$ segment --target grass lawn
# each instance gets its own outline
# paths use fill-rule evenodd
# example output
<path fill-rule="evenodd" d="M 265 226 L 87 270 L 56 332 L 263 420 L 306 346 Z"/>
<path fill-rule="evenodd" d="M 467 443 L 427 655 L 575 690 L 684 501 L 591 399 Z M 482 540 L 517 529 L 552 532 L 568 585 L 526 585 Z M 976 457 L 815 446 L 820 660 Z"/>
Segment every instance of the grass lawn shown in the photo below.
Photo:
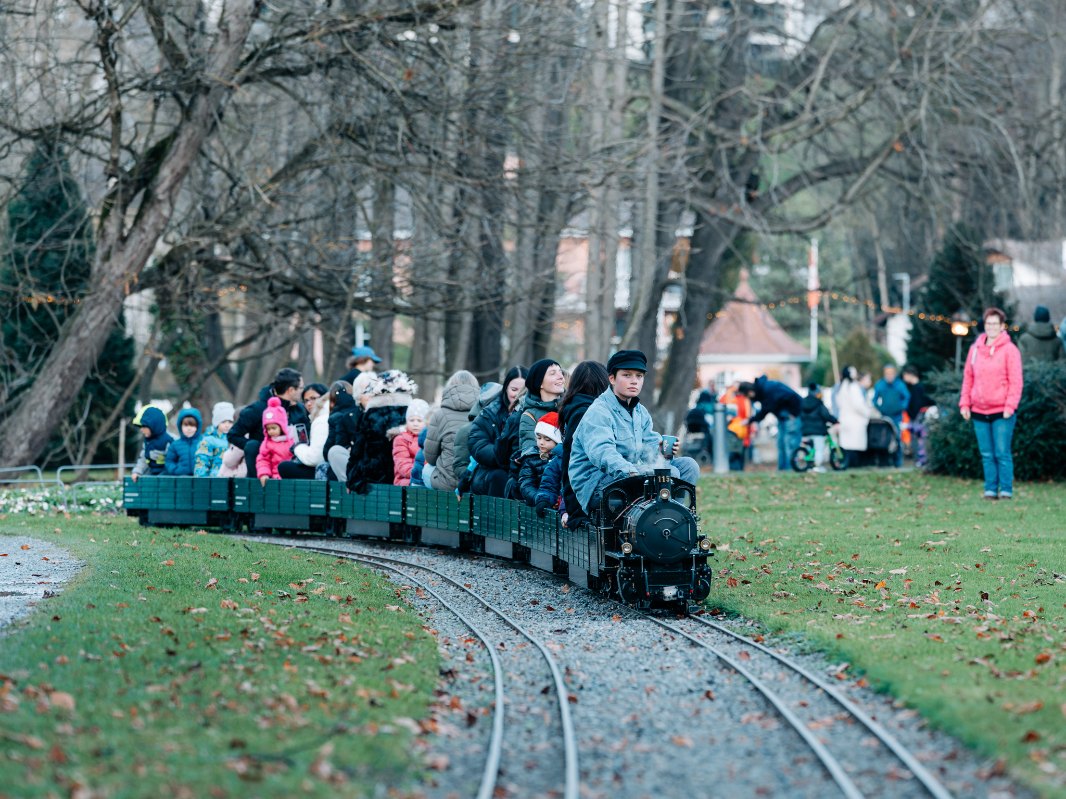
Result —
<path fill-rule="evenodd" d="M 764 474 L 702 479 L 699 502 L 704 532 L 719 543 L 716 580 L 708 605 L 759 620 L 770 633 L 801 634 L 809 644 L 850 663 L 849 674 L 903 700 L 936 725 L 987 754 L 1002 759 L 1015 777 L 1047 796 L 1066 797 L 1066 486 L 1023 483 L 1012 501 L 983 501 L 979 483 L 912 473 L 857 471 L 816 475 Z"/>
<path fill-rule="evenodd" d="M 60 545 L 88 564 L 57 598 L 42 601 L 38 611 L 0 637 L 0 797 L 75 796 L 108 797 L 370 796 L 377 786 L 413 785 L 422 772 L 411 745 L 417 719 L 427 719 L 438 677 L 436 642 L 388 582 L 378 575 L 331 559 L 200 532 L 144 529 L 124 517 L 105 515 L 12 515 L 0 516 L 0 552 L 5 552 L 4 535 L 31 535 Z"/>

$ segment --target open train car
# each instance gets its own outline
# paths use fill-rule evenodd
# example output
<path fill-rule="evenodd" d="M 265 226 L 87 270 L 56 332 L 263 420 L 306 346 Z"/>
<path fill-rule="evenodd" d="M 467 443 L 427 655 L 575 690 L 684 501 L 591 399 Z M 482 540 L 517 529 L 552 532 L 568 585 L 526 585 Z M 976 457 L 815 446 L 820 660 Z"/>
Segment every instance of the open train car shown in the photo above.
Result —
<path fill-rule="evenodd" d="M 367 494 L 349 493 L 344 483 L 307 480 L 272 480 L 263 485 L 251 478 L 144 477 L 124 482 L 124 504 L 127 514 L 151 526 L 192 526 L 221 531 L 367 538 L 409 544 L 454 548 L 519 561 L 566 578 L 580 586 L 595 589 L 627 603 L 647 607 L 661 605 L 684 608 L 707 597 L 710 591 L 712 544 L 699 530 L 694 486 L 661 473 L 630 477 L 608 485 L 590 523 L 573 530 L 561 526 L 558 513 L 548 512 L 543 518 L 522 502 L 483 496 L 463 496 L 422 488 L 373 485 Z"/>

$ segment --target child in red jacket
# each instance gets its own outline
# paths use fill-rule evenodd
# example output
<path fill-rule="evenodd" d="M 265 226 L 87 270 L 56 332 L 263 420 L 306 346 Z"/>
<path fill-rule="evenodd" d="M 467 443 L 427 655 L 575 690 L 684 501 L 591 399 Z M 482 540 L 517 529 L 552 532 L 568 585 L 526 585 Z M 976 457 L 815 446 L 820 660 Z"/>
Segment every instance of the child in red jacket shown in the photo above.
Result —
<path fill-rule="evenodd" d="M 411 473 L 414 462 L 420 448 L 418 442 L 419 434 L 425 426 L 425 419 L 428 414 L 429 406 L 424 400 L 416 399 L 411 402 L 406 411 L 406 424 L 404 428 L 396 433 L 392 440 L 392 449 L 394 469 L 394 485 L 401 486 L 410 486 Z M 390 436 L 395 431 L 389 430 Z"/>
<path fill-rule="evenodd" d="M 280 479 L 278 464 L 292 459 L 291 449 L 294 443 L 289 430 L 287 415 L 278 397 L 270 397 L 262 417 L 264 436 L 256 462 L 256 472 L 259 476 L 261 484 L 265 485 L 268 479 Z"/>

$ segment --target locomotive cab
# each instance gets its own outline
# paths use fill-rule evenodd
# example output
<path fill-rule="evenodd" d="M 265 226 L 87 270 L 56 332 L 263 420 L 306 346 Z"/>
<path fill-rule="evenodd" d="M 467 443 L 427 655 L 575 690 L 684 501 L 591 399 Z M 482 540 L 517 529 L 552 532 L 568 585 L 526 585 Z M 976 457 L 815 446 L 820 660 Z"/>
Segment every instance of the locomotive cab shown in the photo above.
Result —
<path fill-rule="evenodd" d="M 701 534 L 695 509 L 695 487 L 672 476 L 667 468 L 653 474 L 627 477 L 608 485 L 603 491 L 598 520 L 604 555 L 603 571 L 611 577 L 604 586 L 628 604 L 644 607 L 658 605 L 687 606 L 690 601 L 699 602 L 709 596 L 711 571 L 706 561 L 712 549 L 711 541 Z"/>

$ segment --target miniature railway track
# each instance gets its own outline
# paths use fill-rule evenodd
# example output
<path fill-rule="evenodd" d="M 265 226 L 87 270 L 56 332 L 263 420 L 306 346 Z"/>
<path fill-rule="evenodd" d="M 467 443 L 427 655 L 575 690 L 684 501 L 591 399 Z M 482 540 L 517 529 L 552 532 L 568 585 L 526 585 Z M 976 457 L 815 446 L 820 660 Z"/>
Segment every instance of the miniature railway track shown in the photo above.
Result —
<path fill-rule="evenodd" d="M 495 650 L 511 651 L 515 649 L 509 642 L 497 641 L 495 646 L 489 642 L 493 634 L 483 632 L 434 587 L 411 574 L 409 570 L 417 570 L 434 576 L 438 581 L 460 593 L 468 596 L 537 648 L 547 665 L 553 685 L 562 741 L 562 796 L 566 799 L 579 799 L 578 757 L 575 731 L 569 707 L 569 697 L 558 663 L 546 646 L 531 633 L 500 609 L 460 582 L 430 567 L 409 561 L 380 555 L 287 541 L 286 545 L 359 563 L 370 567 L 386 569 L 421 587 L 471 629 L 484 644 L 492 659 L 496 688 L 496 696 L 492 738 L 477 799 L 492 799 L 501 774 L 508 767 L 504 758 L 505 743 L 504 734 L 505 708 L 508 703 L 503 681 L 505 671 Z M 550 765 L 536 771 L 542 775 L 557 768 L 558 761 L 547 753 L 543 759 Z M 512 775 L 520 772 L 517 768 L 507 773 Z"/>
<path fill-rule="evenodd" d="M 919 783 L 927 794 L 935 799 L 952 799 L 952 795 L 890 733 L 825 681 L 791 660 L 751 639 L 714 622 L 697 616 L 691 616 L 680 623 L 672 623 L 639 611 L 640 616 L 708 651 L 739 674 L 767 699 L 785 721 L 807 744 L 844 795 L 850 799 L 863 799 L 868 796 L 892 795 L 892 790 L 878 790 L 877 785 L 885 785 L 890 769 L 898 762 Z M 808 687 L 802 690 L 809 694 L 812 687 L 845 713 L 848 721 L 853 721 L 880 744 L 880 751 L 864 745 L 860 765 L 855 763 L 854 749 L 857 738 L 853 729 L 834 735 L 815 735 L 814 729 L 825 723 L 818 713 L 822 708 L 809 701 L 792 701 L 785 698 L 755 672 L 767 673 L 777 663 L 790 670 L 793 679 Z M 720 645 L 710 643 L 702 637 L 706 630 L 712 630 L 741 644 L 735 653 L 725 651 Z M 692 624 L 706 629 L 694 633 L 684 629 Z M 871 786 L 872 791 L 861 789 L 855 780 Z M 852 751 L 851 757 L 837 757 L 843 751 Z M 780 682 L 782 675 L 776 674 L 773 679 Z"/>
<path fill-rule="evenodd" d="M 801 679 L 814 686 L 858 723 L 898 760 L 934 799 L 952 799 L 951 793 L 886 729 L 853 703 L 838 690 L 820 677 L 789 658 L 756 641 L 712 620 L 699 616 L 692 616 L 685 622 L 708 628 L 728 637 L 784 666 Z"/>

